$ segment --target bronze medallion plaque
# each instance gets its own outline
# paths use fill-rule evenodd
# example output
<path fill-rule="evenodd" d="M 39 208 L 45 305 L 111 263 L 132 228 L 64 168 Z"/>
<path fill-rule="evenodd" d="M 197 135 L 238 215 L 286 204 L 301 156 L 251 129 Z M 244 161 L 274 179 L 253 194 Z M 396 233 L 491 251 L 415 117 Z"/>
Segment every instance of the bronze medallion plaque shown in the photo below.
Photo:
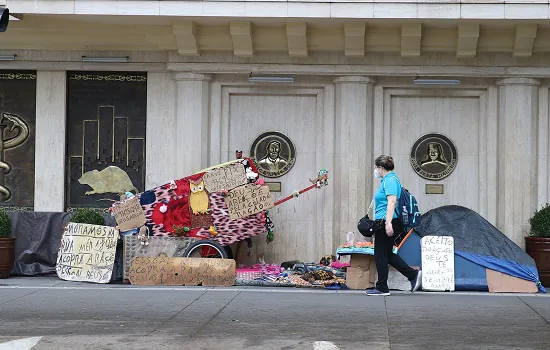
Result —
<path fill-rule="evenodd" d="M 410 161 L 413 168 L 416 173 L 423 178 L 430 180 L 441 180 L 450 175 L 455 168 L 457 163 L 457 154 L 456 147 L 450 139 L 443 135 L 436 133 L 431 133 L 422 136 L 416 141 L 411 150 Z"/>
<path fill-rule="evenodd" d="M 275 178 L 280 177 L 288 173 L 295 163 L 296 159 L 296 150 L 292 141 L 285 135 L 276 131 L 269 131 L 263 133 L 256 138 L 252 144 L 250 151 L 250 155 L 260 174 L 261 175 L 268 178 Z"/>

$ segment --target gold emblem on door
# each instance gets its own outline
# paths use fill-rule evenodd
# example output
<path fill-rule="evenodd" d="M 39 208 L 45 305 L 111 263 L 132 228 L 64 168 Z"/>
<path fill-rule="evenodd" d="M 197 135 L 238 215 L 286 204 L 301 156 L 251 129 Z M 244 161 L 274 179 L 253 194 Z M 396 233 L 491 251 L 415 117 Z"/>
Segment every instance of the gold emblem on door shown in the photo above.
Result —
<path fill-rule="evenodd" d="M 456 167 L 457 163 L 457 152 L 454 143 L 447 137 L 441 134 L 435 133 L 429 133 L 419 138 L 414 144 L 411 150 L 410 159 L 411 165 L 416 173 L 423 178 L 430 180 L 441 180 L 449 176 Z"/>
<path fill-rule="evenodd" d="M 296 150 L 294 145 L 290 138 L 280 132 L 274 131 L 269 131 L 263 133 L 256 138 L 252 144 L 250 151 L 250 155 L 260 174 L 265 177 L 271 178 L 281 177 L 290 171 L 296 160 Z"/>

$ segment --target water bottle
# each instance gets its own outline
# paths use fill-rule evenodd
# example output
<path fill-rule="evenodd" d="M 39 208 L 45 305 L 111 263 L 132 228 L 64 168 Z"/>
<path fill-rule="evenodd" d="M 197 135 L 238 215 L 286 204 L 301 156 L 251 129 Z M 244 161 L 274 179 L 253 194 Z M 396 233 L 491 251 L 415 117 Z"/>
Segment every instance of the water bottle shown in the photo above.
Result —
<path fill-rule="evenodd" d="M 349 244 L 353 245 L 354 243 L 354 236 L 355 236 L 354 232 L 347 232 L 346 235 L 346 243 Z"/>
<path fill-rule="evenodd" d="M 408 225 L 408 212 L 406 206 L 403 206 L 402 213 L 402 221 L 405 226 Z"/>

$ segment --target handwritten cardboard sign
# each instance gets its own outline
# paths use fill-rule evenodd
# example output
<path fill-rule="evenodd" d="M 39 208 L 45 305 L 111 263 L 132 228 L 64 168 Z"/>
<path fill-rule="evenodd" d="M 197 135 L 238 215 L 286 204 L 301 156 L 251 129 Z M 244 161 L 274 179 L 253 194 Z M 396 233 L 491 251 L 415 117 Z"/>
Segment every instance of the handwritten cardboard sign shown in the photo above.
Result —
<path fill-rule="evenodd" d="M 236 275 L 235 272 L 236 264 L 234 259 L 200 258 L 160 257 L 137 257 L 132 260 L 129 272 L 129 279 L 132 284 L 140 285 L 195 286 L 201 284 L 204 286 L 230 286 L 234 285 Z"/>
<path fill-rule="evenodd" d="M 244 167 L 242 164 L 238 163 L 227 166 L 219 168 L 215 168 L 204 175 L 203 178 L 206 190 L 211 193 L 218 192 L 222 190 L 230 190 L 236 187 L 246 184 L 247 180 Z"/>
<path fill-rule="evenodd" d="M 251 184 L 249 185 L 241 186 L 229 191 L 228 195 L 225 199 L 228 208 L 230 219 L 237 219 L 246 217 L 255 214 L 273 207 L 274 203 L 268 186 L 263 186 Z"/>
<path fill-rule="evenodd" d="M 138 197 L 133 197 L 120 203 L 113 208 L 115 219 L 119 227 L 120 231 L 124 232 L 141 227 L 146 223 L 146 218 Z"/>
<path fill-rule="evenodd" d="M 441 291 L 455 291 L 454 249 L 454 241 L 453 237 L 447 236 L 424 236 L 421 241 L 422 277 L 422 290 Z"/>
<path fill-rule="evenodd" d="M 56 270 L 58 277 L 64 280 L 75 281 L 82 281 L 100 283 L 110 283 L 115 257 L 116 247 L 118 236 L 118 231 L 113 227 L 86 224 L 74 223 L 70 222 L 67 226 L 62 237 L 57 259 Z"/>

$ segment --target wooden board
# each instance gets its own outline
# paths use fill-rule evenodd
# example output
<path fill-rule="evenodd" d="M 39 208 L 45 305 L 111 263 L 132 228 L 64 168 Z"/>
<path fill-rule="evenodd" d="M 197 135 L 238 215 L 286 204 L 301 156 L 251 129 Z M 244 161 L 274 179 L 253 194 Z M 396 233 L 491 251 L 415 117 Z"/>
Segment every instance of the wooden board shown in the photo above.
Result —
<path fill-rule="evenodd" d="M 236 278 L 235 270 L 236 266 L 234 259 L 198 258 L 160 257 L 135 257 L 130 266 L 129 275 L 130 283 L 138 285 L 194 286 L 201 284 L 204 286 L 233 286 Z"/>
<path fill-rule="evenodd" d="M 535 282 L 525 280 L 490 269 L 486 269 L 486 276 L 489 292 L 498 293 L 498 292 L 507 293 L 537 293 L 538 289 Z"/>
<path fill-rule="evenodd" d="M 65 280 L 101 283 L 109 283 L 111 279 L 115 257 L 118 231 L 113 227 L 75 223 L 70 222 L 66 227 L 62 237 L 57 259 L 56 270 L 58 277 Z"/>

